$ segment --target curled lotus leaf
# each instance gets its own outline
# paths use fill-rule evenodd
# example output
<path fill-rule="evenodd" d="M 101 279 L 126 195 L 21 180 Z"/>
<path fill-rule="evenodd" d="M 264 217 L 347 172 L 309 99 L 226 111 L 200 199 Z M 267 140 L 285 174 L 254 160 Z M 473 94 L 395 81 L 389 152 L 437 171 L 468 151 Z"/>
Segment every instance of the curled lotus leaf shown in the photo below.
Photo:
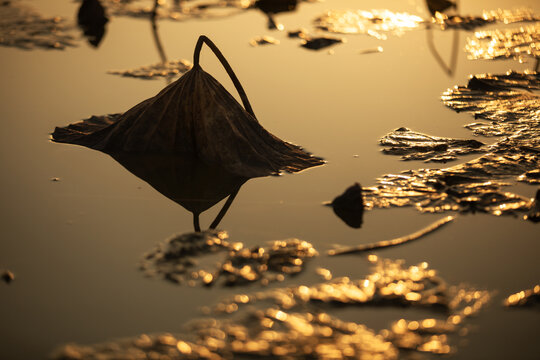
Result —
<path fill-rule="evenodd" d="M 173 60 L 162 62 L 127 70 L 112 70 L 108 71 L 109 74 L 145 79 L 154 79 L 179 75 L 184 73 L 191 69 L 192 65 L 189 61 L 182 59 L 178 60 Z"/>
<path fill-rule="evenodd" d="M 141 268 L 148 276 L 158 276 L 175 283 L 194 286 L 198 283 L 209 286 L 219 282 L 228 286 L 256 283 L 266 285 L 273 281 L 282 281 L 287 276 L 291 276 L 302 272 L 307 261 L 318 254 L 310 243 L 297 239 L 280 240 L 271 242 L 266 246 L 256 246 L 252 248 L 245 248 L 243 243 L 230 241 L 227 233 L 223 231 L 208 230 L 208 231 L 177 235 L 168 239 L 146 255 L 141 263 Z M 219 259 L 217 266 L 205 266 L 198 261 L 211 254 L 217 255 Z"/>
<path fill-rule="evenodd" d="M 254 177 L 278 174 L 283 171 L 296 172 L 307 168 L 324 164 L 323 160 L 311 155 L 298 146 L 281 140 L 268 132 L 259 124 L 243 89 L 232 69 L 217 47 L 206 36 L 201 36 L 198 41 L 195 50 L 193 67 L 179 79 L 162 90 L 155 96 L 144 101 L 122 114 L 102 117 L 93 117 L 85 121 L 62 128 L 56 128 L 52 136 L 52 141 L 82 145 L 107 153 L 170 154 L 197 158 L 206 164 L 219 166 L 233 174 L 246 177 Z M 199 55 L 204 42 L 212 49 L 227 71 L 241 97 L 244 107 L 242 107 L 224 87 L 199 65 Z"/>
<path fill-rule="evenodd" d="M 10 46 L 28 50 L 38 48 L 53 49 L 57 49 L 61 50 L 71 46 L 76 46 L 76 39 L 73 32 L 74 26 L 61 17 L 44 17 L 32 8 L 25 5 L 16 0 L 0 2 L 0 45 L 5 46 Z"/>
<path fill-rule="evenodd" d="M 522 62 L 527 57 L 540 57 L 540 24 L 536 23 L 537 24 L 528 26 L 511 29 L 501 29 L 482 31 L 476 32 L 472 38 L 468 38 L 465 49 L 469 55 L 469 59 L 481 59 L 485 60 L 513 58 Z"/>
<path fill-rule="evenodd" d="M 402 160 L 423 160 L 426 162 L 445 162 L 457 159 L 458 155 L 464 155 L 472 153 L 478 153 L 485 152 L 485 146 L 482 142 L 471 139 L 455 139 L 432 136 L 413 131 L 407 128 L 398 128 L 380 139 L 380 144 L 386 148 L 382 150 L 385 154 L 400 155 Z"/>

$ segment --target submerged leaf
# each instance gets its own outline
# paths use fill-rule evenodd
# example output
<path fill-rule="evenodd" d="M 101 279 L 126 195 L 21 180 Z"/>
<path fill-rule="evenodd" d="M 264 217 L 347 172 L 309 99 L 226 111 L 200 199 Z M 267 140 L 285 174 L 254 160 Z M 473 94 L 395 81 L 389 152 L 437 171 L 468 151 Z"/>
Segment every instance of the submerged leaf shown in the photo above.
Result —
<path fill-rule="evenodd" d="M 406 128 L 399 128 L 380 139 L 380 144 L 386 147 L 382 152 L 393 155 L 401 155 L 401 160 L 423 160 L 426 162 L 445 162 L 457 159 L 457 156 L 472 153 L 476 153 L 485 152 L 484 144 L 476 140 L 455 139 L 432 136 L 413 131 Z"/>
<path fill-rule="evenodd" d="M 469 59 L 501 59 L 512 58 L 523 61 L 524 57 L 540 57 L 540 23 L 535 25 L 511 29 L 476 32 L 474 38 L 468 38 L 465 49 L 469 54 Z"/>
<path fill-rule="evenodd" d="M 160 77 L 164 77 L 175 76 L 186 72 L 191 69 L 192 65 L 189 61 L 182 59 L 157 63 L 150 65 L 128 70 L 114 70 L 108 71 L 109 74 L 120 75 L 126 77 L 132 77 L 144 79 L 156 79 Z"/>
<path fill-rule="evenodd" d="M 122 114 L 111 117 L 93 117 L 88 120 L 62 128 L 56 128 L 52 136 L 53 141 L 82 145 L 108 153 L 127 152 L 142 154 L 175 154 L 181 156 L 196 157 L 207 164 L 219 166 L 231 173 L 246 177 L 255 177 L 277 174 L 282 171 L 295 172 L 325 163 L 322 159 L 312 156 L 297 146 L 279 139 L 265 130 L 256 119 L 244 91 L 230 67 L 217 48 L 206 37 L 201 36 L 196 47 L 194 64 L 191 70 L 153 97 L 144 101 Z M 225 88 L 199 65 L 199 55 L 203 42 L 209 44 L 227 70 L 240 94 L 245 108 L 241 106 Z"/>
<path fill-rule="evenodd" d="M 64 49 L 69 46 L 76 46 L 75 38 L 72 33 L 73 27 L 60 17 L 43 17 L 30 7 L 23 5 L 17 0 L 0 2 L 0 45 L 16 47 L 29 50 L 35 48 L 58 49 Z"/>

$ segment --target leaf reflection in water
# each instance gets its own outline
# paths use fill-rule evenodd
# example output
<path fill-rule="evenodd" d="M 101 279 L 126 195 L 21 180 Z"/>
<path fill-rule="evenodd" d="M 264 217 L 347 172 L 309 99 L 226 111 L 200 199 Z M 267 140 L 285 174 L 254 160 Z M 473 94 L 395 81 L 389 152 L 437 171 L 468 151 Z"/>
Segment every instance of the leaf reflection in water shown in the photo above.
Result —
<path fill-rule="evenodd" d="M 482 31 L 475 33 L 474 38 L 468 38 L 465 49 L 469 54 L 469 59 L 481 59 L 485 60 L 513 58 L 523 62 L 526 57 L 540 57 L 540 23 L 534 25 L 512 29 Z"/>
<path fill-rule="evenodd" d="M 5 46 L 11 46 L 27 50 L 38 48 L 53 49 L 63 50 L 67 47 L 76 46 L 76 39 L 73 33 L 74 27 L 61 17 L 44 17 L 28 6 L 23 4 L 16 0 L 4 1 L 0 3 L 0 45 Z"/>
<path fill-rule="evenodd" d="M 56 359 L 133 359 L 153 356 L 162 359 L 226 359 L 250 357 L 268 357 L 278 359 L 376 359 L 389 360 L 398 358 L 400 348 L 415 354 L 425 353 L 444 354 L 452 350 L 449 336 L 461 328 L 467 318 L 478 313 L 490 298 L 490 292 L 449 285 L 425 262 L 407 268 L 403 262 L 377 258 L 372 254 L 369 258 L 374 264 L 373 272 L 364 279 L 356 280 L 341 278 L 314 285 L 269 290 L 252 294 L 240 293 L 218 304 L 214 309 L 215 314 L 236 314 L 225 319 L 208 318 L 192 322 L 186 329 L 187 334 L 140 335 L 134 338 L 89 346 L 71 344 L 59 348 L 51 358 Z M 378 333 L 362 324 L 341 320 L 326 311 L 344 305 L 350 306 L 383 305 L 387 306 L 400 305 L 417 306 L 437 312 L 437 318 L 427 318 L 416 320 L 400 319 Z"/>
<path fill-rule="evenodd" d="M 505 136 L 487 148 L 488 153 L 480 158 L 447 169 L 423 169 L 406 171 L 397 175 L 389 174 L 379 178 L 377 186 L 364 189 L 366 207 L 413 206 L 424 212 L 441 212 L 450 210 L 475 212 L 479 211 L 498 215 L 532 211 L 533 204 L 532 200 L 501 190 L 504 185 L 510 185 L 502 181 L 511 178 L 527 181 L 535 176 L 526 176 L 540 167 L 540 155 L 538 151 L 540 147 L 540 106 L 539 97 L 530 91 L 539 88 L 540 79 L 537 73 L 519 73 L 511 72 L 504 75 L 478 75 L 471 78 L 468 85 L 454 88 L 445 92 L 442 98 L 446 105 L 457 111 L 465 111 L 473 113 L 477 119 L 482 119 L 490 121 L 467 125 L 476 134 L 487 136 Z"/>
<path fill-rule="evenodd" d="M 305 241 L 293 239 L 274 241 L 263 247 L 244 248 L 244 243 L 229 241 L 227 232 L 222 231 L 208 231 L 197 233 L 191 233 L 175 236 L 158 245 L 155 249 L 145 255 L 140 268 L 148 275 L 152 276 L 157 275 L 175 283 L 194 286 L 198 283 L 205 285 L 212 285 L 219 282 L 229 286 L 238 285 L 243 285 L 256 282 L 265 285 L 273 281 L 283 281 L 285 277 L 297 274 L 304 270 L 305 262 L 318 254 L 311 244 Z M 199 266 L 199 262 L 203 257 L 212 254 L 219 254 L 218 264 L 214 266 Z"/>

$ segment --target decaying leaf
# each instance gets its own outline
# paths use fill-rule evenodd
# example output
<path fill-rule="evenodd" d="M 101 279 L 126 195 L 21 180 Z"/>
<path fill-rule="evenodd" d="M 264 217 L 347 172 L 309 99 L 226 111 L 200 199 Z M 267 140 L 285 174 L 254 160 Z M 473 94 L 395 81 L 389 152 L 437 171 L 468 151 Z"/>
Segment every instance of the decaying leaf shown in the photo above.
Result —
<path fill-rule="evenodd" d="M 105 11 L 99 0 L 83 0 L 79 9 L 77 18 L 79 27 L 82 29 L 89 42 L 92 46 L 97 47 L 101 41 L 105 33 L 105 26 L 108 21 Z"/>
<path fill-rule="evenodd" d="M 417 28 L 424 20 L 417 16 L 406 13 L 395 13 L 388 10 L 377 10 L 365 11 L 361 10 L 353 11 L 348 11 L 332 10 L 318 17 L 314 20 L 315 26 L 326 31 L 345 34 L 366 34 L 381 39 L 387 39 L 386 34 L 402 35 L 405 31 Z"/>
<path fill-rule="evenodd" d="M 380 139 L 380 144 L 386 147 L 382 152 L 393 155 L 401 155 L 401 160 L 423 160 L 426 162 L 445 162 L 457 159 L 457 156 L 472 153 L 480 153 L 486 151 L 485 145 L 481 142 L 476 140 L 455 139 L 432 136 L 413 131 L 407 128 L 399 128 Z"/>
<path fill-rule="evenodd" d="M 277 174 L 282 171 L 295 172 L 325 163 L 322 159 L 312 156 L 297 146 L 279 139 L 265 130 L 258 122 L 242 87 L 231 68 L 217 48 L 207 37 L 201 36 L 196 44 L 193 67 L 179 79 L 165 88 L 155 96 L 142 102 L 123 114 L 90 118 L 82 122 L 62 128 L 56 128 L 52 136 L 53 141 L 82 145 L 111 154 L 121 152 L 144 154 L 175 154 L 181 156 L 194 156 L 206 164 L 219 166 L 233 174 L 246 177 L 255 177 Z M 204 42 L 214 51 L 226 69 L 242 99 L 245 109 L 241 106 L 228 91 L 199 65 L 199 55 Z"/>
<path fill-rule="evenodd" d="M 356 183 L 345 190 L 347 191 L 338 196 L 328 205 L 332 207 L 335 214 L 349 226 L 355 228 L 360 228 L 363 221 L 363 213 L 364 209 L 362 191 L 360 184 Z"/>
<path fill-rule="evenodd" d="M 509 307 L 528 306 L 536 306 L 540 305 L 540 285 L 537 285 L 532 288 L 520 291 L 520 292 L 513 294 L 509 296 L 505 299 L 504 304 Z"/>
<path fill-rule="evenodd" d="M 0 45 L 17 47 L 23 49 L 45 48 L 46 49 L 63 49 L 69 46 L 76 46 L 76 40 L 73 34 L 74 27 L 66 22 L 62 17 L 43 17 L 31 8 L 22 4 L 17 0 L 0 2 Z"/>
<path fill-rule="evenodd" d="M 291 239 L 280 241 L 274 241 L 265 247 L 244 248 L 244 243 L 229 241 L 227 232 L 222 231 L 205 231 L 174 236 L 158 246 L 144 257 L 141 268 L 147 275 L 157 275 L 176 283 L 194 285 L 199 282 L 205 285 L 212 285 L 219 282 L 229 286 L 240 285 L 257 282 L 265 286 L 272 281 L 282 281 L 287 275 L 294 275 L 302 271 L 306 261 L 318 254 L 310 243 L 296 239 Z M 198 266 L 198 260 L 212 254 L 218 255 L 219 259 L 218 266 Z"/>
<path fill-rule="evenodd" d="M 478 118 L 486 121 L 467 125 L 477 134 L 487 136 L 504 136 L 498 141 L 486 148 L 487 154 L 477 159 L 453 167 L 442 169 L 423 169 L 406 171 L 400 174 L 389 174 L 379 178 L 377 186 L 364 189 L 365 207 L 413 206 L 423 212 L 464 211 L 481 211 L 496 215 L 526 213 L 531 213 L 535 203 L 533 200 L 501 190 L 508 180 L 527 180 L 540 166 L 540 104 L 539 97 L 530 91 L 538 89 L 540 82 L 539 74 L 533 73 L 510 73 L 503 75 L 478 75 L 470 79 L 468 86 L 454 88 L 445 92 L 442 98 L 445 104 L 455 110 L 471 112 Z M 527 215 L 526 218 L 531 220 L 535 217 Z"/>
<path fill-rule="evenodd" d="M 426 262 L 406 267 L 402 261 L 393 261 L 370 256 L 374 264 L 373 272 L 364 279 L 341 278 L 310 286 L 301 285 L 296 287 L 272 289 L 252 294 L 239 293 L 217 304 L 213 309 L 216 314 L 236 314 L 223 318 L 206 318 L 189 323 L 183 334 L 142 335 L 133 338 L 89 346 L 70 344 L 58 348 L 51 358 L 60 360 L 91 359 L 107 360 L 131 358 L 206 359 L 254 358 L 283 359 L 365 359 L 396 360 L 401 353 L 399 349 L 406 350 L 408 355 L 418 355 L 422 353 L 447 354 L 453 349 L 450 336 L 462 327 L 466 319 L 478 313 L 490 299 L 490 294 L 486 291 L 448 285 Z M 343 320 L 326 312 L 329 308 L 366 305 L 387 306 L 414 306 L 436 312 L 437 318 L 427 318 L 416 320 L 399 319 L 378 333 L 361 324 Z"/>
<path fill-rule="evenodd" d="M 511 29 L 482 31 L 474 33 L 474 38 L 468 38 L 465 49 L 469 54 L 469 59 L 500 59 L 513 58 L 523 62 L 526 57 L 540 57 L 540 24 L 538 24 Z"/>
<path fill-rule="evenodd" d="M 126 77 L 131 77 L 145 79 L 156 79 L 162 77 L 177 76 L 175 75 L 183 74 L 191 69 L 192 65 L 189 61 L 182 59 L 156 63 L 151 65 L 150 65 L 128 70 L 114 70 L 108 71 L 109 74 L 120 75 Z"/>

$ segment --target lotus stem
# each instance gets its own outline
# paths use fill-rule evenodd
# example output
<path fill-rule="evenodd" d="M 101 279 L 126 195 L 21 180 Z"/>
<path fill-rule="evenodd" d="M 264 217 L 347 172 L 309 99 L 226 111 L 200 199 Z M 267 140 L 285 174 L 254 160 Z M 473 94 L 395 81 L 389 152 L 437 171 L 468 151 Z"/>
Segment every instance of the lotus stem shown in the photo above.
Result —
<path fill-rule="evenodd" d="M 194 231 L 197 232 L 201 232 L 200 224 L 199 219 L 199 213 L 193 213 L 193 219 Z"/>
<path fill-rule="evenodd" d="M 212 51 L 219 60 L 229 76 L 235 87 L 241 99 L 243 104 L 246 111 L 256 119 L 256 117 L 251 106 L 247 96 L 241 84 L 230 65 L 221 52 L 217 47 L 209 38 L 204 35 L 201 35 L 198 40 L 194 52 L 194 67 L 199 66 L 200 53 L 204 42 Z"/>
<path fill-rule="evenodd" d="M 436 230 L 455 219 L 455 216 L 447 216 L 414 233 L 401 237 L 395 239 L 382 241 L 368 244 L 331 250 L 326 253 L 331 256 L 348 254 L 360 252 L 367 251 L 399 245 L 403 244 L 407 242 L 415 240 L 428 234 Z"/>

